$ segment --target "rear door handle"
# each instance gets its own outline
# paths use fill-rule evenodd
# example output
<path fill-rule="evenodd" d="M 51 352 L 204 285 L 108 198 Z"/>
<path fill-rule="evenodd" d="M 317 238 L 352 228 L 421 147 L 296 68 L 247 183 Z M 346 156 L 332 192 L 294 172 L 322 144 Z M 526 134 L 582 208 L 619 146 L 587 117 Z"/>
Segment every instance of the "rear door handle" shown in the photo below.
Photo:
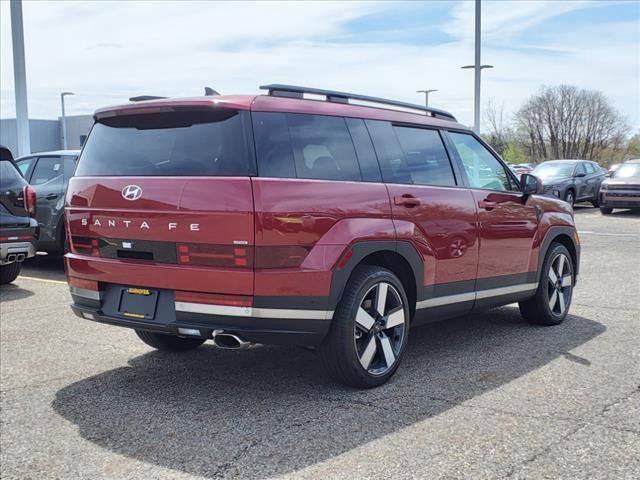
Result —
<path fill-rule="evenodd" d="M 47 195 L 46 194 L 45 199 L 49 200 L 53 200 L 57 198 L 59 194 L 51 193 Z"/>
<path fill-rule="evenodd" d="M 395 205 L 402 206 L 409 208 L 415 207 L 421 204 L 420 200 L 416 198 L 411 194 L 404 194 L 401 196 L 395 196 L 394 201 Z"/>
<path fill-rule="evenodd" d="M 492 210 L 497 206 L 496 202 L 489 201 L 485 200 L 482 200 L 478 202 L 478 206 L 488 211 Z"/>

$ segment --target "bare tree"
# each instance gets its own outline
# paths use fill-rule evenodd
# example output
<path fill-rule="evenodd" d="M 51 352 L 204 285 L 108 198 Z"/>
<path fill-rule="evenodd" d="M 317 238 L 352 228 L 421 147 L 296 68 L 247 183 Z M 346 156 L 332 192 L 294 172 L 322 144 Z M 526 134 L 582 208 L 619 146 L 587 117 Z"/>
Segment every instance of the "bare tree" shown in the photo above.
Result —
<path fill-rule="evenodd" d="M 605 153 L 622 147 L 629 129 L 625 122 L 609 101 L 601 92 L 584 90 L 571 86 L 562 85 L 554 87 L 546 87 L 527 101 L 516 114 L 515 119 L 522 138 L 522 142 L 527 156 L 535 160 L 573 158 L 591 159 L 598 160 Z"/>
<path fill-rule="evenodd" d="M 485 132 L 484 136 L 486 140 L 496 151 L 502 155 L 511 140 L 512 134 L 510 127 L 506 124 L 504 112 L 504 105 L 497 105 L 493 100 L 489 100 L 486 105 L 484 111 Z"/>

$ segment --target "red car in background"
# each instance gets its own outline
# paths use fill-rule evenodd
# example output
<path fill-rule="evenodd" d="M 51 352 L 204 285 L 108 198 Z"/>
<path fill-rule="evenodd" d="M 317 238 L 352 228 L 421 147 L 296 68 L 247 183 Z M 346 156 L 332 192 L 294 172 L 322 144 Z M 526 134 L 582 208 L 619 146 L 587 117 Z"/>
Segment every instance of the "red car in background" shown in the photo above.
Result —
<path fill-rule="evenodd" d="M 267 85 L 265 95 L 221 96 L 143 101 L 99 110 L 68 189 L 66 215 L 70 251 L 65 258 L 74 311 L 81 318 L 132 328 L 145 343 L 162 350 L 180 351 L 196 348 L 209 338 L 222 348 L 241 348 L 253 343 L 314 345 L 332 377 L 354 387 L 374 387 L 387 381 L 395 372 L 406 350 L 411 325 L 466 314 L 474 310 L 519 302 L 522 315 L 531 322 L 552 326 L 563 321 L 568 312 L 579 267 L 580 249 L 571 207 L 563 201 L 538 196 L 542 188 L 535 176 L 523 175 L 521 181 L 483 141 L 446 111 L 353 94 L 283 85 Z"/>

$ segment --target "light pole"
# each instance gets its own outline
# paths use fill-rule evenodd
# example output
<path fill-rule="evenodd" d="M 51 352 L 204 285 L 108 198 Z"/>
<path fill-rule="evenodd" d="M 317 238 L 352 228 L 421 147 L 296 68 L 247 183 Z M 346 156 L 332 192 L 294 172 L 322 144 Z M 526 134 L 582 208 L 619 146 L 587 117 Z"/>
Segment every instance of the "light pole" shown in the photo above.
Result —
<path fill-rule="evenodd" d="M 62 92 L 60 95 L 61 100 L 61 104 L 62 118 L 61 116 L 62 124 L 62 145 L 64 150 L 68 149 L 67 148 L 67 136 L 66 127 L 65 104 L 65 96 L 70 95 L 76 95 L 72 92 Z"/>
<path fill-rule="evenodd" d="M 480 88 L 481 70 L 487 68 L 493 68 L 493 65 L 481 65 L 481 0 L 475 0 L 475 61 L 474 65 L 469 65 L 461 67 L 463 69 L 474 69 L 474 130 L 478 135 L 480 132 Z"/>
<path fill-rule="evenodd" d="M 424 93 L 425 95 L 425 107 L 427 107 L 428 109 L 429 103 L 429 93 L 439 91 L 436 89 L 428 89 L 426 90 L 419 90 L 415 92 L 418 93 Z"/>
<path fill-rule="evenodd" d="M 31 154 L 30 141 L 26 79 L 25 55 L 23 25 L 22 4 L 21 0 L 11 0 L 10 5 L 11 27 L 13 54 L 14 86 L 15 90 L 16 114 L 17 146 L 17 152 L 18 156 Z"/>

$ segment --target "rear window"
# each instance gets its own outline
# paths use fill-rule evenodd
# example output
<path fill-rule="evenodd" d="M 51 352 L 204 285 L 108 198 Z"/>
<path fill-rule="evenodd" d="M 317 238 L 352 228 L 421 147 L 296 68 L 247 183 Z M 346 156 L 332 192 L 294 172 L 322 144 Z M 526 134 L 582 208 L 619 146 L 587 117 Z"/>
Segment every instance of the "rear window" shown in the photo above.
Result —
<path fill-rule="evenodd" d="M 255 174 L 255 163 L 253 153 L 248 142 L 250 125 L 248 113 L 228 110 L 212 111 L 168 112 L 138 115 L 117 116 L 101 120 L 94 125 L 84 147 L 76 172 L 76 176 L 243 176 Z"/>

